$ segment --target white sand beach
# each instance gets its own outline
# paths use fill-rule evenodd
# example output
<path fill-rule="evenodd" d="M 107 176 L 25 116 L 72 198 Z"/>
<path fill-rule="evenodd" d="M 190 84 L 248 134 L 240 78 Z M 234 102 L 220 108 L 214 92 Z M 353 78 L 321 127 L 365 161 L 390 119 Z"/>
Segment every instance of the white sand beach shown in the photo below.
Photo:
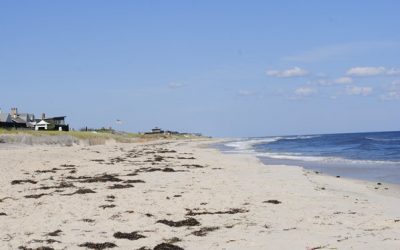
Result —
<path fill-rule="evenodd" d="M 224 154 L 208 146 L 213 140 L 178 140 L 134 143 L 111 143 L 95 146 L 3 146 L 0 150 L 0 249 L 126 249 L 400 249 L 400 193 L 397 186 L 327 176 L 293 166 L 266 166 L 253 156 Z"/>

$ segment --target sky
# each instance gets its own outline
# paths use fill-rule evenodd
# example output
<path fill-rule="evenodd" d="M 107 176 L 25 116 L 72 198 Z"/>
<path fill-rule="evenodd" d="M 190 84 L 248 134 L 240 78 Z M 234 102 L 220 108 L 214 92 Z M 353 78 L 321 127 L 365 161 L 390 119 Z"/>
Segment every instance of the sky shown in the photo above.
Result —
<path fill-rule="evenodd" d="M 84 127 L 108 127 L 131 132 L 146 131 L 156 126 L 166 129 L 184 132 L 197 132 L 216 137 L 237 137 L 400 130 L 400 0 L 279 1 L 210 1 L 159 0 L 117 1 L 88 0 L 84 1 L 22 1 L 2 0 L 0 4 L 0 109 L 7 113 L 11 107 L 18 107 L 19 111 L 52 116 L 65 115 L 71 127 L 77 129 Z"/>

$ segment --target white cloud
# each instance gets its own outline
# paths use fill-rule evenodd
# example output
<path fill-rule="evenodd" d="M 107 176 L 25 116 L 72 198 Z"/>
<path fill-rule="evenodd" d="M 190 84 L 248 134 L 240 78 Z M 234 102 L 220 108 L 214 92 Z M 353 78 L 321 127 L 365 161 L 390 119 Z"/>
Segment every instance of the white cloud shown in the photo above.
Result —
<path fill-rule="evenodd" d="M 379 97 L 383 100 L 400 100 L 400 80 L 394 80 L 391 85 L 387 88 L 387 92 Z"/>
<path fill-rule="evenodd" d="M 307 87 L 300 87 L 298 88 L 294 91 L 294 92 L 296 96 L 298 96 L 303 97 L 312 95 L 318 92 L 317 91 L 315 88 Z"/>
<path fill-rule="evenodd" d="M 328 79 L 324 78 L 320 78 L 309 82 L 311 84 L 315 84 L 323 86 L 326 86 L 331 85 L 331 81 Z"/>
<path fill-rule="evenodd" d="M 175 89 L 180 88 L 185 86 L 185 85 L 181 83 L 172 82 L 168 84 L 168 87 L 171 89 Z"/>
<path fill-rule="evenodd" d="M 400 100 L 400 91 L 390 91 L 386 93 L 380 97 L 383 100 Z"/>
<path fill-rule="evenodd" d="M 396 75 L 400 74 L 400 69 L 393 68 L 389 69 L 384 68 L 386 67 L 379 66 L 381 67 L 355 67 L 348 69 L 349 70 L 345 73 L 349 76 L 369 76 L 388 75 Z"/>
<path fill-rule="evenodd" d="M 347 86 L 346 89 L 346 93 L 349 95 L 358 95 L 367 96 L 371 94 L 373 90 L 371 87 L 367 87 L 351 86 Z"/>
<path fill-rule="evenodd" d="M 239 90 L 237 94 L 240 96 L 252 96 L 256 94 L 254 91 L 244 90 Z"/>
<path fill-rule="evenodd" d="M 351 84 L 353 81 L 354 80 L 350 77 L 341 77 L 334 80 L 334 82 L 338 84 Z"/>
<path fill-rule="evenodd" d="M 386 72 L 387 75 L 400 75 L 400 68 L 391 68 L 393 69 L 388 69 Z"/>
<path fill-rule="evenodd" d="M 269 76 L 284 78 L 295 77 L 299 77 L 308 75 L 308 73 L 306 70 L 302 69 L 299 67 L 295 67 L 290 69 L 284 70 L 269 70 L 265 73 Z"/>
<path fill-rule="evenodd" d="M 383 67 L 356 67 L 348 69 L 348 70 L 346 74 L 352 76 L 372 76 L 384 74 L 386 69 Z"/>

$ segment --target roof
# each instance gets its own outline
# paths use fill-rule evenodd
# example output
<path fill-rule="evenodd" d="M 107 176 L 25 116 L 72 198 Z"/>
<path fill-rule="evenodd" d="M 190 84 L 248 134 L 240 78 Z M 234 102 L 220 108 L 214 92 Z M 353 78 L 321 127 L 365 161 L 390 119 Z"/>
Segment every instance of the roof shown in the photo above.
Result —
<path fill-rule="evenodd" d="M 15 117 L 17 118 L 12 118 L 12 121 L 16 123 L 20 123 L 27 124 L 25 123 L 27 122 L 19 117 Z"/>
<path fill-rule="evenodd" d="M 31 121 L 33 121 L 31 120 L 35 117 L 34 116 L 33 114 L 25 113 L 19 113 L 17 116 L 27 122 L 28 120 Z"/>
<path fill-rule="evenodd" d="M 43 120 L 64 120 L 66 116 L 58 116 L 56 117 L 47 117 Z"/>
<path fill-rule="evenodd" d="M 36 127 L 38 125 L 49 125 L 49 123 L 43 120 L 41 120 L 41 121 L 36 123 Z"/>
<path fill-rule="evenodd" d="M 0 113 L 0 122 L 6 122 L 10 121 L 10 119 L 9 121 L 10 117 L 9 113 Z"/>

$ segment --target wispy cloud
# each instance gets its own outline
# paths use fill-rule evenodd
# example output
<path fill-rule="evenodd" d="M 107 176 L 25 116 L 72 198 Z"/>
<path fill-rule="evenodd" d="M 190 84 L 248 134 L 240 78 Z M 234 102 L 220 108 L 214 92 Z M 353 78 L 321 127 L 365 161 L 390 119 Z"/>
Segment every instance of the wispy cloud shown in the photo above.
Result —
<path fill-rule="evenodd" d="M 308 71 L 305 70 L 299 67 L 294 67 L 289 69 L 283 70 L 267 70 L 266 73 L 269 76 L 283 78 L 298 77 L 305 76 L 309 74 Z"/>
<path fill-rule="evenodd" d="M 386 70 L 386 74 L 389 75 L 400 75 L 400 68 L 393 68 Z"/>
<path fill-rule="evenodd" d="M 176 89 L 181 88 L 185 86 L 184 84 L 175 82 L 172 82 L 168 84 L 168 88 L 172 89 Z"/>
<path fill-rule="evenodd" d="M 380 99 L 385 101 L 394 100 L 400 100 L 400 91 L 390 91 L 380 96 Z"/>
<path fill-rule="evenodd" d="M 353 79 L 350 77 L 341 77 L 336 79 L 335 78 L 334 83 L 341 84 L 349 84 L 353 83 Z"/>
<path fill-rule="evenodd" d="M 395 80 L 397 81 L 393 81 L 391 85 L 387 88 L 387 92 L 380 96 L 380 99 L 385 101 L 394 100 L 400 100 L 400 80 Z"/>
<path fill-rule="evenodd" d="M 347 70 L 346 75 L 351 76 L 355 76 L 360 77 L 369 76 L 388 75 L 399 75 L 400 73 L 400 69 L 396 68 L 392 68 L 388 69 L 384 67 L 380 66 L 381 67 L 354 67 Z"/>
<path fill-rule="evenodd" d="M 310 96 L 317 93 L 317 89 L 310 87 L 304 86 L 306 87 L 300 87 L 296 89 L 295 88 L 294 94 L 298 97 L 303 97 Z"/>
<path fill-rule="evenodd" d="M 245 97 L 249 96 L 253 96 L 257 93 L 256 92 L 248 90 L 239 90 L 237 93 L 238 96 L 242 96 Z"/>
<path fill-rule="evenodd" d="M 300 53 L 296 55 L 288 56 L 282 59 L 286 61 L 301 62 L 314 62 L 326 60 L 346 55 L 353 55 L 358 53 L 362 53 L 373 50 L 398 49 L 400 49 L 400 42 L 386 41 L 368 41 L 364 42 L 357 42 L 351 43 L 337 44 L 319 47 Z"/>
<path fill-rule="evenodd" d="M 373 88 L 371 87 L 352 86 L 347 86 L 346 89 L 346 93 L 349 95 L 356 95 L 367 96 L 373 93 Z"/>
<path fill-rule="evenodd" d="M 350 77 L 341 77 L 334 79 L 332 79 L 328 77 L 319 77 L 317 78 L 311 79 L 311 80 L 307 82 L 312 85 L 325 86 L 337 85 L 340 84 L 340 85 L 349 84 L 353 83 L 353 79 Z"/>
<path fill-rule="evenodd" d="M 319 78 L 311 79 L 309 82 L 308 80 L 308 84 L 315 85 L 324 86 L 328 86 L 332 84 L 332 82 L 329 78 L 323 77 Z"/>

